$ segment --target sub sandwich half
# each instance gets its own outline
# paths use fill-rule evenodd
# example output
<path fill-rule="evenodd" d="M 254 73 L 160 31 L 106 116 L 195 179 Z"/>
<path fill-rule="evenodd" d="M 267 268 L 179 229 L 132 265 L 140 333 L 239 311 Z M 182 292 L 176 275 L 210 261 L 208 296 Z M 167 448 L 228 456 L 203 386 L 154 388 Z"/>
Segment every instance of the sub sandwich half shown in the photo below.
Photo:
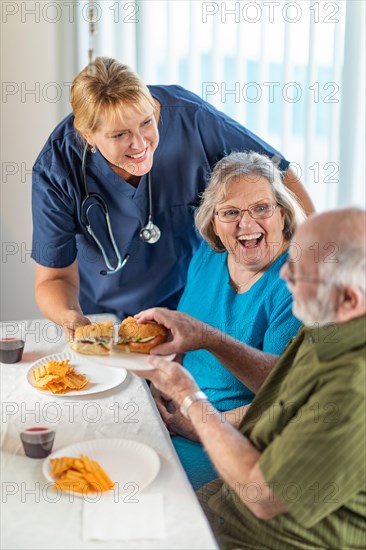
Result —
<path fill-rule="evenodd" d="M 75 351 L 82 354 L 101 355 L 109 355 L 112 347 L 114 331 L 113 322 L 112 320 L 100 323 L 96 323 L 79 327 L 75 330 L 74 339 L 70 347 Z"/>
<path fill-rule="evenodd" d="M 138 353 L 143 353 L 148 354 L 152 348 L 166 341 L 167 337 L 167 330 L 164 326 L 154 322 L 138 323 L 136 321 L 133 317 L 128 317 L 123 320 L 119 328 L 118 335 L 118 341 L 115 347 L 115 349 L 122 351 L 128 351 Z"/>

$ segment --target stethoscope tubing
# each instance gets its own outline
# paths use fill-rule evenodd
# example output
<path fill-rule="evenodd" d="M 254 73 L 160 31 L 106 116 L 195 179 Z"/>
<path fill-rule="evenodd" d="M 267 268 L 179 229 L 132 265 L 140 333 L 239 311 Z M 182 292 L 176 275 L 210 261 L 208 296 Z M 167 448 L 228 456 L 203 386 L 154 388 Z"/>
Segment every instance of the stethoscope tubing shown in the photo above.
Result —
<path fill-rule="evenodd" d="M 87 178 L 86 171 L 87 157 L 90 144 L 86 144 L 84 148 L 82 159 L 82 176 L 84 192 L 84 197 L 81 201 L 80 210 L 80 215 L 82 223 L 99 248 L 103 256 L 104 261 L 108 269 L 100 272 L 103 275 L 111 275 L 122 269 L 129 259 L 130 255 L 126 253 L 123 260 L 114 237 L 107 204 L 101 195 L 97 193 L 90 193 L 87 186 Z M 105 217 L 108 229 L 108 233 L 112 243 L 113 249 L 117 259 L 117 263 L 116 268 L 112 266 L 102 245 L 90 225 L 88 218 L 88 213 L 95 203 L 85 207 L 86 202 L 90 198 L 96 198 L 98 205 L 102 207 Z M 161 233 L 159 229 L 153 222 L 153 209 L 151 171 L 148 174 L 149 215 L 147 224 L 141 228 L 139 235 L 143 242 L 150 244 L 155 244 L 160 238 Z"/>

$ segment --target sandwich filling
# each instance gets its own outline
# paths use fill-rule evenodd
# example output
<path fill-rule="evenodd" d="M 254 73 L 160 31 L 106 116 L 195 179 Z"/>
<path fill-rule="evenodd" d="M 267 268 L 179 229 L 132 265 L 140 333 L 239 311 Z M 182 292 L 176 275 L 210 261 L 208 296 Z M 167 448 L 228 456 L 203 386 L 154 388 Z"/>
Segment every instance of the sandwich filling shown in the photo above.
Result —
<path fill-rule="evenodd" d="M 151 337 L 141 338 L 131 338 L 119 337 L 118 340 L 118 344 L 140 343 L 145 343 L 150 342 L 156 338 L 156 336 L 149 336 Z"/>
<path fill-rule="evenodd" d="M 74 341 L 71 348 L 81 353 L 94 354 L 92 353 L 105 355 L 110 353 L 113 341 L 113 334 L 114 330 L 112 321 L 107 321 L 103 323 L 98 323 L 82 326 L 84 327 L 78 327 L 75 331 Z"/>
<path fill-rule="evenodd" d="M 112 341 L 111 338 L 103 337 L 99 337 L 101 338 L 84 338 L 76 341 L 80 344 L 87 345 L 99 346 L 103 348 L 108 351 L 110 350 L 111 345 Z"/>
<path fill-rule="evenodd" d="M 121 349 L 125 347 L 130 348 L 131 350 L 143 353 L 149 353 L 150 349 L 165 341 L 167 331 L 163 326 L 153 322 L 141 323 L 137 323 L 133 317 L 128 317 L 122 321 L 119 329 L 117 345 Z"/>

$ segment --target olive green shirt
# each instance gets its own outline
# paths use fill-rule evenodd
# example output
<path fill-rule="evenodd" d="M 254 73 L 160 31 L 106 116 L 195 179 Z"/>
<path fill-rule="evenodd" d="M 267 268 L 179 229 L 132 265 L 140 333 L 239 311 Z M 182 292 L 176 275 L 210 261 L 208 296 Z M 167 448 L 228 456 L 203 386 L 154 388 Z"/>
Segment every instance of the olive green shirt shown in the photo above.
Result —
<path fill-rule="evenodd" d="M 319 548 L 336 549 L 360 549 L 366 547 L 366 471 L 365 462 L 366 428 L 365 419 L 366 375 L 366 316 L 347 323 L 316 328 L 302 328 L 294 339 L 290 342 L 255 398 L 239 429 L 261 453 L 260 466 L 265 480 L 288 511 L 269 520 L 261 520 L 255 517 L 239 498 L 234 490 L 221 482 L 216 487 L 216 493 L 207 500 L 214 531 L 222 549 L 249 548 L 279 550 Z M 251 499 L 258 498 L 259 487 L 238 484 L 235 488 Z M 209 495 L 209 483 L 206 487 Z"/>

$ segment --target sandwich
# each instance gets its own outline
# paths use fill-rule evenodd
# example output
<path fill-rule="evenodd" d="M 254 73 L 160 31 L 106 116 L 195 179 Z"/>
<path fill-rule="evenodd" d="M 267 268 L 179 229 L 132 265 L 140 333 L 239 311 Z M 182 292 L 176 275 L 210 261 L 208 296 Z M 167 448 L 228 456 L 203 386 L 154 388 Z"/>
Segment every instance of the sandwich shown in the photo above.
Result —
<path fill-rule="evenodd" d="M 113 322 L 112 320 L 83 326 L 75 328 L 74 339 L 70 347 L 75 351 L 82 354 L 99 355 L 109 355 L 112 347 L 114 331 Z"/>
<path fill-rule="evenodd" d="M 118 335 L 118 341 L 114 348 L 118 351 L 123 351 L 148 354 L 152 348 L 166 341 L 167 337 L 167 330 L 163 325 L 153 322 L 139 323 L 132 317 L 128 317 L 123 320 L 119 328 Z"/>

